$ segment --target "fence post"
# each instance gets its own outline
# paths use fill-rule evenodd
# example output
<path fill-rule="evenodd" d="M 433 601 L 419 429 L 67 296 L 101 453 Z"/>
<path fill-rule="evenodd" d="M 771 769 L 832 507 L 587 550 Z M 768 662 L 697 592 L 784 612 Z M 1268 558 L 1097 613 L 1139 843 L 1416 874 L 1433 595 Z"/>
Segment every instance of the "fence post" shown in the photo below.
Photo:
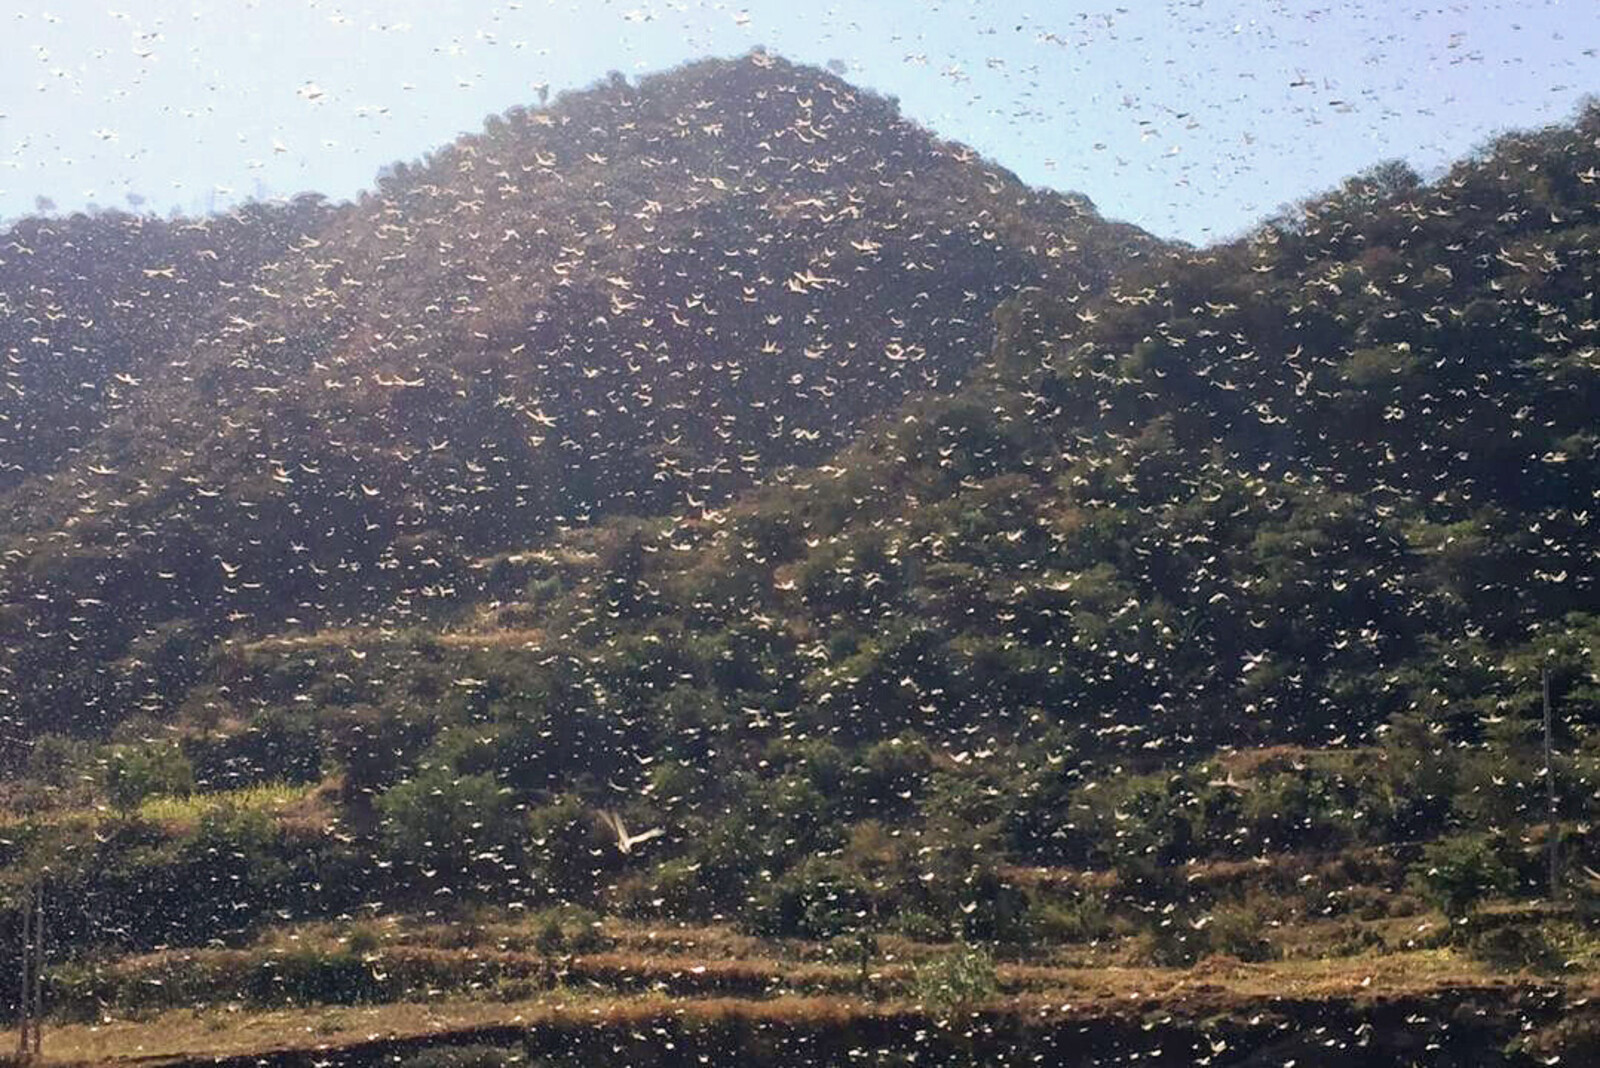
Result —
<path fill-rule="evenodd" d="M 1541 670 L 1544 738 L 1544 767 L 1547 790 L 1547 838 L 1549 897 L 1553 902 L 1558 894 L 1559 867 L 1558 854 L 1559 839 L 1557 798 L 1553 760 L 1553 720 L 1549 667 L 1547 663 Z"/>
<path fill-rule="evenodd" d="M 32 1052 L 37 1057 L 42 1056 L 42 1031 L 43 1009 L 42 976 L 44 960 L 45 914 L 44 885 L 41 881 L 34 887 L 34 905 L 36 909 L 34 927 L 34 1002 L 32 1015 L 33 1029 L 32 1037 L 33 1045 Z"/>
<path fill-rule="evenodd" d="M 21 935 L 19 959 L 19 980 L 20 992 L 18 1000 L 19 1026 L 18 1045 L 18 1055 L 25 1058 L 29 1051 L 29 1030 L 28 1019 L 31 1002 L 28 974 L 30 950 L 30 932 L 32 912 L 31 901 L 24 895 L 21 905 Z"/>

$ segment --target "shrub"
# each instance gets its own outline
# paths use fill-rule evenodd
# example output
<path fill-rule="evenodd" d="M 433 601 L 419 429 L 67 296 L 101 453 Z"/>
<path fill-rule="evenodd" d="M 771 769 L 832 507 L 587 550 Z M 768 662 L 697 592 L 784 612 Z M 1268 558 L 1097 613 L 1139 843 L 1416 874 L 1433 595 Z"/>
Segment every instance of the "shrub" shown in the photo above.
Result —
<path fill-rule="evenodd" d="M 378 807 L 384 818 L 386 842 L 393 855 L 452 881 L 466 881 L 472 869 L 488 861 L 499 873 L 499 865 L 517 860 L 518 833 L 510 795 L 502 792 L 497 780 L 488 775 L 456 776 L 446 768 L 435 768 L 390 789 L 379 798 Z"/>
<path fill-rule="evenodd" d="M 1259 962 L 1277 959 L 1281 952 L 1264 934 L 1269 928 L 1259 910 L 1245 905 L 1219 907 L 1212 914 L 1210 923 L 1205 929 L 1207 947 L 1211 952 L 1225 954 L 1247 962 Z"/>
<path fill-rule="evenodd" d="M 193 766 L 195 778 L 203 789 L 217 790 L 273 781 L 304 784 L 317 781 L 321 777 L 322 739 L 308 719 L 273 710 L 261 715 L 245 730 L 229 735 L 188 737 L 182 743 L 184 754 Z"/>
<path fill-rule="evenodd" d="M 1094 842 L 1097 859 L 1116 869 L 1130 885 L 1160 872 L 1169 872 L 1192 856 L 1195 833 L 1193 814 L 1185 803 L 1191 795 L 1185 782 L 1175 775 L 1126 775 L 1097 789 L 1079 788 L 1072 793 L 1070 811 L 1084 813 L 1079 821 Z"/>
<path fill-rule="evenodd" d="M 1031 900 L 1023 890 L 1009 883 L 993 868 L 982 868 L 968 879 L 973 897 L 962 906 L 961 922 L 964 935 L 967 939 L 1016 944 L 1027 941 L 1031 933 Z"/>
<path fill-rule="evenodd" d="M 550 917 L 545 920 L 534 939 L 534 947 L 541 955 L 549 957 L 561 954 L 566 949 L 566 939 L 564 930 L 556 918 Z"/>
<path fill-rule="evenodd" d="M 1031 922 L 1038 939 L 1048 943 L 1089 943 L 1109 937 L 1114 930 L 1110 914 L 1102 897 L 1094 895 L 1084 895 L 1065 901 L 1036 901 L 1031 911 Z"/>
<path fill-rule="evenodd" d="M 944 1009 L 950 1009 L 977 1004 L 996 996 L 999 988 L 993 957 L 983 949 L 963 946 L 918 965 L 914 972 L 913 994 L 923 1005 Z"/>
<path fill-rule="evenodd" d="M 304 949 L 284 955 L 258 960 L 244 978 L 243 992 L 249 1000 L 261 1005 L 288 1004 L 352 1004 L 384 1001 L 383 987 L 366 962 L 351 952 L 326 953 L 312 949 Z"/>
<path fill-rule="evenodd" d="M 353 708 L 332 719 L 324 728 L 326 749 L 340 761 L 345 779 L 345 794 L 348 801 L 364 804 L 370 795 L 393 784 L 402 778 L 435 734 L 436 726 L 427 719 L 414 720 L 394 713 L 373 708 Z"/>
<path fill-rule="evenodd" d="M 1511 971 L 1526 969 L 1543 972 L 1560 970 L 1563 962 L 1561 954 L 1539 927 L 1522 924 L 1508 923 L 1475 933 L 1468 942 L 1471 955 L 1496 969 Z"/>
<path fill-rule="evenodd" d="M 524 599 L 535 606 L 545 606 L 555 601 L 563 593 L 563 584 L 559 577 L 552 576 L 531 578 L 524 588 Z"/>
<path fill-rule="evenodd" d="M 365 956 L 375 952 L 382 946 L 382 936 L 378 929 L 372 924 L 364 923 L 355 926 L 351 929 L 346 941 L 349 952 L 361 956 Z"/>
<path fill-rule="evenodd" d="M 871 745 L 865 752 L 860 766 L 854 770 L 857 776 L 856 794 L 861 803 L 872 807 L 879 814 L 912 806 L 915 796 L 925 786 L 932 767 L 932 758 L 925 743 L 916 738 L 896 739 Z"/>
<path fill-rule="evenodd" d="M 26 764 L 26 778 L 45 785 L 61 788 L 70 785 L 76 773 L 88 760 L 90 748 L 81 741 L 57 733 L 44 733 L 34 739 Z"/>
<path fill-rule="evenodd" d="M 574 928 L 567 938 L 567 944 L 571 951 L 578 954 L 603 952 L 614 947 L 615 942 L 602 931 L 598 920 L 587 920 Z"/>
<path fill-rule="evenodd" d="M 193 772 L 188 760 L 176 744 L 119 747 L 112 752 L 106 765 L 105 780 L 107 794 L 113 806 L 124 812 L 130 812 L 147 798 L 158 794 L 184 796 L 192 791 L 194 783 Z"/>
<path fill-rule="evenodd" d="M 1160 918 L 1142 938 L 1140 956 L 1148 963 L 1157 967 L 1189 967 L 1210 950 L 1210 939 L 1201 931 L 1197 931 L 1190 923 L 1175 915 L 1168 915 Z"/>
<path fill-rule="evenodd" d="M 496 980 L 492 988 L 491 995 L 495 1000 L 505 1003 L 513 1003 L 529 1000 L 538 994 L 543 987 L 540 982 L 528 977 L 508 977 L 502 976 Z"/>
<path fill-rule="evenodd" d="M 826 862 L 814 861 L 800 865 L 773 883 L 757 901 L 751 923 L 757 933 L 780 937 L 795 937 L 824 940 L 857 930 L 870 910 L 871 888 L 854 873 Z"/>
<path fill-rule="evenodd" d="M 951 937 L 951 931 L 949 925 L 922 911 L 915 909 L 905 909 L 896 912 L 890 924 L 891 930 L 904 937 L 918 942 L 945 942 Z"/>
<path fill-rule="evenodd" d="M 1336 958 L 1344 958 L 1360 956 L 1372 951 L 1382 952 L 1387 948 L 1387 944 L 1381 934 L 1364 924 L 1354 921 L 1343 921 L 1336 926 L 1334 934 L 1326 946 L 1325 955 Z"/>
<path fill-rule="evenodd" d="M 537 874 L 551 893 L 569 901 L 591 901 L 605 881 L 602 876 L 616 867 L 620 855 L 612 843 L 607 843 L 600 834 L 596 821 L 577 797 L 567 795 L 532 810 L 527 817 L 528 850 Z"/>
<path fill-rule="evenodd" d="M 1515 874 L 1502 857 L 1504 846 L 1498 839 L 1482 834 L 1462 834 L 1441 839 L 1425 846 L 1423 860 L 1412 866 L 1411 879 L 1425 898 L 1454 922 L 1469 916 L 1480 901 L 1494 893 L 1507 891 L 1514 885 Z"/>
<path fill-rule="evenodd" d="M 1333 848 L 1348 844 L 1356 835 L 1356 822 L 1351 815 L 1358 805 L 1354 791 L 1343 787 L 1325 773 L 1308 769 L 1301 771 L 1286 771 L 1257 778 L 1243 802 L 1243 815 L 1254 840 L 1281 848 L 1291 845 L 1296 848 Z"/>

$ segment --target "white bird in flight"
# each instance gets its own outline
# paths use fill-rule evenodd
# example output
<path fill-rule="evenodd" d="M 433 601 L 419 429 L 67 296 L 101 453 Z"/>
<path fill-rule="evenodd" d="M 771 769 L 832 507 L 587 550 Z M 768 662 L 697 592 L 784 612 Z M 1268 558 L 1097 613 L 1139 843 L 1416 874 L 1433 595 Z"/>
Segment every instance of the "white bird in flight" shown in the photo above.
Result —
<path fill-rule="evenodd" d="M 636 835 L 629 834 L 621 818 L 615 813 L 608 810 L 600 810 L 599 816 L 609 829 L 616 835 L 618 848 L 624 854 L 630 854 L 634 847 L 664 834 L 663 828 L 654 828 Z"/>

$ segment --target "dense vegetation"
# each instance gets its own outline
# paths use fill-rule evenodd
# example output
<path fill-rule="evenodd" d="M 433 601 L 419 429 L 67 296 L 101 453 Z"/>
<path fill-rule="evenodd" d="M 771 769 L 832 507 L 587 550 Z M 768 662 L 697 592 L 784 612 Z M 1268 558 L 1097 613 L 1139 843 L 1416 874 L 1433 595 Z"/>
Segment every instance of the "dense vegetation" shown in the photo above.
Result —
<path fill-rule="evenodd" d="M 218 636 L 292 626 L 429 622 L 450 591 L 475 587 L 480 557 L 610 513 L 657 514 L 696 500 L 719 500 L 780 464 L 819 460 L 912 391 L 955 388 L 990 346 L 992 308 L 1023 285 L 1049 280 L 1096 291 L 1126 259 L 1158 245 L 1136 228 L 1101 221 L 1088 201 L 1038 191 L 900 117 L 893 103 L 758 52 L 739 61 L 709 61 L 632 85 L 619 78 L 537 110 L 516 109 L 416 164 L 396 165 L 359 202 L 330 208 L 313 199 L 176 224 L 123 216 L 23 222 L 0 242 L 0 307 L 9 389 L 0 400 L 0 603 L 0 638 L 13 653 L 0 693 L 19 732 L 71 718 L 79 729 L 105 729 L 137 707 L 166 712 Z"/>
<path fill-rule="evenodd" d="M 942 248 L 943 265 L 892 299 L 903 316 L 927 300 L 923 368 L 889 386 L 875 353 L 901 347 L 862 317 L 905 279 L 877 262 L 861 285 L 729 300 L 715 336 L 747 353 L 769 328 L 779 350 L 726 381 L 646 370 L 684 350 L 597 346 L 632 320 L 607 304 L 650 300 L 675 317 L 707 283 L 663 266 L 665 234 L 594 271 L 519 321 L 506 286 L 366 344 L 368 316 L 415 312 L 460 264 L 437 259 L 450 197 L 473 218 L 449 226 L 496 238 L 521 203 L 487 193 L 473 209 L 444 180 L 598 183 L 589 169 L 524 180 L 520 153 L 578 155 L 595 124 L 689 153 L 715 114 L 723 144 L 756 138 L 747 101 L 781 94 L 760 63 L 727 69 L 733 101 L 698 106 L 709 67 L 520 114 L 385 184 L 323 231 L 348 260 L 293 269 L 323 287 L 364 279 L 336 312 L 309 290 L 283 358 L 255 357 L 277 392 L 250 411 L 258 459 L 294 484 L 282 491 L 219 467 L 214 507 L 175 493 L 165 477 L 125 509 L 65 522 L 61 501 L 89 500 L 77 459 L 10 498 L 28 517 L 10 534 L 11 707 L 35 734 L 9 778 L 3 864 L 75 903 L 57 935 L 75 954 L 244 943 L 279 924 L 479 906 L 532 915 L 550 957 L 602 916 L 733 925 L 754 936 L 814 941 L 866 971 L 884 940 L 984 943 L 1011 954 L 1118 942 L 1146 963 L 1183 966 L 1214 952 L 1254 961 L 1457 943 L 1502 966 L 1589 968 L 1595 948 L 1586 925 L 1600 750 L 1600 614 L 1597 610 L 1600 110 L 1547 130 L 1506 136 L 1430 183 L 1389 164 L 1213 249 L 1161 249 L 1085 218 L 1086 236 L 1137 251 L 1115 275 L 1088 243 L 1046 274 L 1032 249 L 971 257 L 974 217 L 1001 235 L 1080 226 L 1059 202 L 1018 191 L 813 72 L 784 71 L 790 134 L 834 123 L 832 152 L 904 153 L 907 168 L 974 183 L 966 195 L 918 177 L 890 207 L 865 185 L 848 227 L 774 210 L 787 179 L 711 157 L 752 199 L 676 189 L 704 239 L 765 244 L 739 283 L 848 269 L 816 261 L 816 248 L 917 226 L 900 265 Z M 1545 896 L 1546 774 L 1555 776 L 1567 911 L 1529 928 L 1490 924 L 1484 901 Z M 500 428 L 536 409 L 579 424 L 602 394 L 623 405 L 571 437 L 578 466 L 538 468 Z M 427 349 L 440 391 L 329 408 L 321 376 L 413 375 Z M 836 336 L 839 401 L 811 404 L 783 387 L 807 338 L 796 319 Z M 943 319 L 974 276 L 1005 282 L 990 357 L 967 374 L 982 325 Z M 311 531 L 365 567 L 314 594 L 286 569 Z M 924 967 L 923 990 L 993 991 L 993 962 L 975 950 Z M 350 511 L 380 535 L 320 533 L 347 481 L 374 502 Z M 768 411 L 726 419 L 729 444 L 756 456 L 742 481 L 716 458 L 717 407 Z M 649 381 L 675 416 L 624 427 L 614 419 Z M 70 636 L 91 654 L 75 681 L 31 643 Z M 392 235 L 407 227 L 430 265 L 416 274 L 384 268 Z M 359 951 L 341 949 L 302 966 L 368 987 Z M 604 225 L 538 212 L 553 248 Z M 785 430 L 824 423 L 837 452 L 791 448 Z M 1554 766 L 1545 769 L 1539 725 L 1544 680 L 1556 711 Z M 685 464 L 641 451 L 658 435 L 689 436 Z M 598 815 L 663 834 L 627 851 Z M 160 610 L 144 593 L 154 567 L 182 577 Z M 184 445 L 132 445 L 123 478 Z M 558 303 L 604 292 L 611 271 L 627 282 L 579 318 Z M 1389 931 L 1366 925 L 1433 911 L 1446 921 Z M 653 193 L 606 179 L 619 212 Z M 548 383 L 563 359 L 599 375 Z M 107 708 L 45 707 L 94 692 Z M 482 481 L 430 465 L 484 463 Z M 423 438 L 452 436 L 436 461 Z"/>

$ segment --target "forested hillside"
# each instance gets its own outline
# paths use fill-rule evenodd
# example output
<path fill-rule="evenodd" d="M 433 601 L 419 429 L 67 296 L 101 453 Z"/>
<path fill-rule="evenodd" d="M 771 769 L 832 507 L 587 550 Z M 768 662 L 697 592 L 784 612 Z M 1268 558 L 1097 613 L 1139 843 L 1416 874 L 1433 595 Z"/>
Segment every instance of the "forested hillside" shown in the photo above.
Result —
<path fill-rule="evenodd" d="M 1531 968 L 1583 1006 L 1594 988 L 1600 619 L 1598 608 L 1600 112 L 1498 140 L 1431 181 L 1386 164 L 1214 248 L 1167 248 L 966 159 L 835 80 L 760 57 L 602 89 L 496 123 L 332 215 L 269 287 L 282 308 L 189 341 L 189 374 L 128 398 L 129 411 L 180 413 L 139 433 L 116 406 L 60 410 L 99 429 L 8 496 L 7 714 L 33 733 L 15 749 L 0 862 L 74 904 L 51 922 L 68 952 L 53 989 L 81 1015 L 216 1004 L 398 1003 L 443 991 L 515 1001 L 519 990 L 780 994 L 820 990 L 950 1008 L 1094 979 L 1118 1005 L 1169 980 L 1231 1012 L 1278 1001 L 1275 982 L 1343 1007 L 1459 989 L 1507 995 L 1492 974 Z M 1507 1061 L 1595 1040 L 1592 1016 L 1562 1017 L 1460 1013 L 1503 1030 Z"/>
<path fill-rule="evenodd" d="M 900 117 L 893 103 L 759 52 L 736 61 L 707 61 L 630 85 L 619 78 L 536 110 L 515 109 L 417 163 L 393 167 L 359 203 L 329 208 L 314 199 L 175 224 L 124 216 L 21 222 L 3 243 L 10 389 L 0 410 L 5 440 L 0 635 L 11 651 L 9 682 L 0 685 L 16 725 L 103 729 L 137 708 L 167 709 L 217 637 L 305 623 L 430 620 L 444 591 L 474 587 L 476 559 L 609 514 L 657 515 L 696 500 L 720 500 L 779 464 L 821 460 L 862 423 L 916 390 L 953 390 L 990 345 L 992 309 L 1022 286 L 1050 282 L 1096 292 L 1122 264 L 1158 246 L 1136 228 L 1101 221 L 1086 200 L 1042 192 Z"/>
<path fill-rule="evenodd" d="M 485 594 L 445 596 L 447 623 L 411 629 L 290 627 L 278 635 L 224 642 L 157 732 L 175 740 L 134 743 L 119 759 L 155 762 L 193 789 L 339 776 L 341 805 L 387 814 L 374 828 L 404 840 L 408 797 L 463 789 L 498 816 L 481 835 L 435 832 L 432 847 L 393 841 L 395 874 L 483 882 L 472 861 L 548 860 L 539 878 L 564 892 L 598 893 L 587 869 L 528 839 L 524 814 L 609 805 L 670 829 L 638 879 L 677 879 L 697 909 L 745 909 L 754 885 L 847 840 L 863 819 L 917 830 L 1017 861 L 1059 863 L 1127 857 L 1127 794 L 1136 783 L 1167 798 L 1158 835 L 1171 857 L 1244 854 L 1311 835 L 1342 843 L 1434 837 L 1484 811 L 1503 829 L 1536 820 L 1527 774 L 1537 663 L 1552 666 L 1575 783 L 1588 784 L 1587 725 L 1593 711 L 1594 379 L 1595 115 L 1570 126 L 1506 139 L 1427 186 L 1395 167 L 1361 178 L 1235 244 L 1169 257 L 1123 274 L 1101 298 L 1054 286 L 1005 304 L 992 360 L 955 395 L 915 398 L 820 467 L 786 467 L 728 505 L 580 527 L 483 560 Z M 1244 745 L 1326 747 L 1342 771 L 1299 770 L 1271 788 L 1306 793 L 1255 827 L 1236 810 L 1246 795 L 1212 754 Z M 1575 784 L 1563 803 L 1580 820 L 1592 790 Z"/>
<path fill-rule="evenodd" d="M 70 466 L 73 451 L 81 450 L 125 411 L 147 375 L 162 373 L 168 357 L 221 325 L 215 318 L 226 298 L 304 230 L 320 228 L 330 213 L 322 199 L 309 194 L 284 205 L 256 205 L 209 220 L 168 220 L 119 212 L 59 219 L 30 218 L 20 221 L 4 234 L 0 254 L 0 346 L 6 354 L 6 399 L 0 407 L 0 489 L 9 490 L 28 477 Z"/>

